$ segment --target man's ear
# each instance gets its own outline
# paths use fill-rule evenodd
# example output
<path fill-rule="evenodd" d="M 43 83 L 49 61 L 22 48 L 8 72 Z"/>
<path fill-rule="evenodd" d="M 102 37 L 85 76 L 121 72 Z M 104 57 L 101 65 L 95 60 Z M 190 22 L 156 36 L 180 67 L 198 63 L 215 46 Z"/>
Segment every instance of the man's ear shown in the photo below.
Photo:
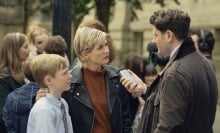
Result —
<path fill-rule="evenodd" d="M 174 34 L 172 31 L 168 30 L 167 29 L 166 34 L 167 40 L 170 42 L 173 40 Z"/>

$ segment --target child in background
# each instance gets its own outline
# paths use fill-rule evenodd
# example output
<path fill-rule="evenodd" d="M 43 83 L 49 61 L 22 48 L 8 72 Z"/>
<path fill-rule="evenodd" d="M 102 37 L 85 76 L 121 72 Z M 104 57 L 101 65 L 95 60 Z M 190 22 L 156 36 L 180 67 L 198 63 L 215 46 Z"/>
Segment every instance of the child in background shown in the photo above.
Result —
<path fill-rule="evenodd" d="M 67 61 L 69 67 L 70 62 L 69 64 L 69 61 L 67 55 L 66 56 L 67 45 L 63 37 L 59 35 L 57 35 L 49 37 L 45 45 L 45 52 L 48 54 L 57 54 L 64 57 Z"/>
<path fill-rule="evenodd" d="M 25 84 L 19 88 L 16 88 L 13 92 L 9 93 L 9 94 L 6 100 L 3 110 L 3 119 L 8 133 L 26 133 L 28 119 L 29 113 L 32 107 L 32 99 L 35 94 L 36 96 L 36 94 L 39 89 L 39 85 L 35 81 L 33 78 L 33 77 L 30 66 L 31 62 L 31 60 L 29 60 L 25 62 L 23 66 L 23 70 L 25 77 L 30 81 L 26 84 Z"/>
<path fill-rule="evenodd" d="M 60 56 L 56 54 L 42 54 L 33 58 L 32 62 L 31 63 L 31 70 L 34 78 L 39 84 L 41 88 L 45 88 L 46 86 L 49 90 L 49 93 L 47 94 L 36 102 L 31 110 L 28 121 L 27 129 L 27 133 L 73 133 L 72 123 L 70 117 L 68 113 L 69 112 L 69 108 L 66 102 L 61 96 L 62 93 L 70 89 L 71 80 L 72 76 L 69 71 L 67 63 L 64 57 Z"/>
<path fill-rule="evenodd" d="M 48 31 L 44 28 L 37 26 L 31 26 L 30 28 L 27 36 L 30 44 L 32 45 L 30 46 L 34 46 L 33 50 L 31 51 L 29 55 L 29 59 L 31 59 L 36 56 L 41 54 L 44 53 L 45 50 L 44 49 L 45 45 L 47 40 L 50 35 Z"/>

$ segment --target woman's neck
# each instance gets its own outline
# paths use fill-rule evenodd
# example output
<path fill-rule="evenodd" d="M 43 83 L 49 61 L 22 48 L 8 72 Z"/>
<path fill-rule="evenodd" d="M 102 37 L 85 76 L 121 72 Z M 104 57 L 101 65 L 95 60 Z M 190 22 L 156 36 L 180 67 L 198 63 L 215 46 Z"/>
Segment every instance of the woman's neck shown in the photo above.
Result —
<path fill-rule="evenodd" d="M 91 71 L 101 72 L 102 70 L 102 66 L 100 65 L 95 65 L 97 66 L 92 65 L 88 65 L 84 64 L 83 65 L 82 64 L 83 68 L 89 69 Z"/>

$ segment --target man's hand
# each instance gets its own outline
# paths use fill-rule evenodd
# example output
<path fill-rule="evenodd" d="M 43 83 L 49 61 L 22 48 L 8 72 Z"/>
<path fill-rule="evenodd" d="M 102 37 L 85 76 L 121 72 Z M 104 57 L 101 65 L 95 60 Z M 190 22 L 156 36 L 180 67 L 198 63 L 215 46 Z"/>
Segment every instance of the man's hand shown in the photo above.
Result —
<path fill-rule="evenodd" d="M 122 76 L 120 80 L 122 84 L 128 91 L 129 92 L 131 93 L 133 97 L 137 97 L 142 95 L 143 93 L 144 95 L 147 89 L 147 85 L 135 74 L 130 70 L 128 70 L 132 75 L 133 76 L 134 76 L 136 82 L 135 85 L 132 81 L 128 80 L 127 80 L 124 78 Z"/>
<path fill-rule="evenodd" d="M 37 101 L 38 100 L 42 97 L 45 96 L 48 92 L 49 94 L 49 89 L 47 88 L 40 88 L 37 93 L 35 100 Z"/>

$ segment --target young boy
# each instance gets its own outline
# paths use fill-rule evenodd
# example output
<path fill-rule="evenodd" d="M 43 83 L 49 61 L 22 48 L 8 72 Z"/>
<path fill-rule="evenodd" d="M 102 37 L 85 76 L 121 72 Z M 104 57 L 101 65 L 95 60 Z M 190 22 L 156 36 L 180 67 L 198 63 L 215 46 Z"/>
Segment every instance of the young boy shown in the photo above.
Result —
<path fill-rule="evenodd" d="M 31 68 L 34 79 L 39 83 L 41 89 L 46 87 L 49 88 L 49 93 L 44 97 L 43 97 L 37 101 L 31 110 L 28 121 L 27 129 L 27 133 L 73 133 L 72 125 L 70 117 L 68 113 L 69 108 L 66 102 L 62 97 L 61 99 L 61 94 L 65 91 L 69 90 L 70 88 L 71 79 L 72 77 L 67 66 L 67 63 L 65 59 L 61 56 L 54 54 L 41 54 L 41 55 L 34 57 L 31 63 Z"/>

